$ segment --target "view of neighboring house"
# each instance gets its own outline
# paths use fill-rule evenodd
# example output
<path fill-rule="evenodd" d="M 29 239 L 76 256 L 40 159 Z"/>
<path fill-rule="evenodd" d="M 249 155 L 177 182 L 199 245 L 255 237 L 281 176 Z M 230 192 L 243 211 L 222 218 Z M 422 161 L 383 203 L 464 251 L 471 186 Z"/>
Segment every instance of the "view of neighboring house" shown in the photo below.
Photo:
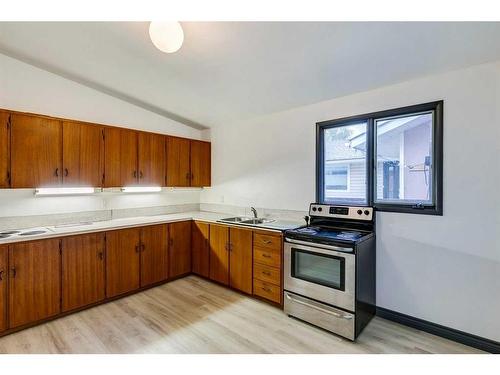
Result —
<path fill-rule="evenodd" d="M 430 157 L 432 146 L 432 113 L 424 113 L 416 115 L 387 119 L 380 119 L 375 121 L 377 155 L 376 168 L 377 173 L 375 199 L 379 201 L 401 200 L 425 203 L 430 200 L 432 161 Z M 328 129 L 325 133 L 325 198 L 345 199 L 346 203 L 361 204 L 366 203 L 366 169 L 365 165 L 366 151 L 366 138 L 367 122 L 362 122 L 357 124 Z"/>

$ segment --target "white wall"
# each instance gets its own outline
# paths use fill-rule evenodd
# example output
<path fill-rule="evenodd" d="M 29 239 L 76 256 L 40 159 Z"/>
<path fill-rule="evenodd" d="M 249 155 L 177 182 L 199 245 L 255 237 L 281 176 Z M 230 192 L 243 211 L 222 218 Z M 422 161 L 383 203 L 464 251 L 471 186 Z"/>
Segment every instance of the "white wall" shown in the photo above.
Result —
<path fill-rule="evenodd" d="M 377 213 L 377 297 L 379 306 L 484 337 L 500 341 L 500 242 L 497 236 L 500 232 L 500 204 L 498 191 L 500 183 L 500 115 L 500 63 L 493 63 L 424 78 L 270 115 L 242 123 L 230 123 L 211 130 L 213 157 L 213 187 L 201 193 L 201 202 L 286 209 L 306 210 L 315 197 L 315 122 L 444 99 L 444 217 L 390 213 Z"/>
<path fill-rule="evenodd" d="M 60 117 L 150 131 L 166 134 L 182 136 L 202 140 L 202 132 L 97 91 L 69 80 L 0 54 L 0 108 L 43 114 Z M 175 191 L 167 190 L 157 194 L 100 194 L 93 196 L 69 197 L 34 197 L 32 189 L 21 190 L 0 190 L 0 217 L 62 213 L 110 209 L 147 207 L 186 203 L 199 203 L 199 190 Z"/>

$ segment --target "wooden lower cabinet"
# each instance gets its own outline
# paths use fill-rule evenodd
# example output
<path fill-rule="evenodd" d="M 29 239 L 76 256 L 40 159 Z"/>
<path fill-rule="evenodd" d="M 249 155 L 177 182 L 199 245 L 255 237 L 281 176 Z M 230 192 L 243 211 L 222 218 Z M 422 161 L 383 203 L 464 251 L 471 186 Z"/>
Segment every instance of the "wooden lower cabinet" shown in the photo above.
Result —
<path fill-rule="evenodd" d="M 182 222 L 177 222 L 169 224 L 169 277 L 172 278 L 191 273 L 191 221 L 184 221 Z"/>
<path fill-rule="evenodd" d="M 140 228 L 127 229 L 112 231 L 106 233 L 106 297 L 112 297 L 132 291 L 140 287 Z"/>
<path fill-rule="evenodd" d="M 0 246 L 0 332 L 4 331 L 7 327 L 7 288 L 8 266 L 8 246 Z"/>
<path fill-rule="evenodd" d="M 209 277 L 209 251 L 210 253 L 209 235 L 210 225 L 207 223 L 196 221 L 192 221 L 192 272 L 198 275 L 205 277 Z"/>
<path fill-rule="evenodd" d="M 212 224 L 210 226 L 210 241 L 209 239 L 210 247 L 209 278 L 225 285 L 229 285 L 229 227 L 224 225 Z"/>
<path fill-rule="evenodd" d="M 141 266 L 140 264 L 141 274 L 140 283 L 141 287 L 146 286 L 166 280 L 168 276 L 168 224 L 161 225 L 149 226 L 141 228 Z"/>
<path fill-rule="evenodd" d="M 252 250 L 252 237 L 253 233 L 251 229 L 247 229 L 231 227 L 229 233 L 230 241 L 229 248 L 230 252 L 229 256 L 230 260 L 229 273 L 229 285 L 234 288 L 249 294 L 252 294 L 252 265 L 253 261 Z"/>
<path fill-rule="evenodd" d="M 45 240 L 14 244 L 9 246 L 9 266 L 10 270 L 9 287 L 9 328 L 14 328 L 59 314 L 61 310 L 61 276 L 60 239 Z"/>
<path fill-rule="evenodd" d="M 62 311 L 65 312 L 104 300 L 105 296 L 105 237 L 104 233 L 95 233 L 89 234 L 62 238 Z"/>
<path fill-rule="evenodd" d="M 253 238 L 253 294 L 257 296 L 278 304 L 282 303 L 283 286 L 282 277 L 282 237 L 280 233 L 269 232 L 265 233 L 261 231 L 254 231 Z"/>

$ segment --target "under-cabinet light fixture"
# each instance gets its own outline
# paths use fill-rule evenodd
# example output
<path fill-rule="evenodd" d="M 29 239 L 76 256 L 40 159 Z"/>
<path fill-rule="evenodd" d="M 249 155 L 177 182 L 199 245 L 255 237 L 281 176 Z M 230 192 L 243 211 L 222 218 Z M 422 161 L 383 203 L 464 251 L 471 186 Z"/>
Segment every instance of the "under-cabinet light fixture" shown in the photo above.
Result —
<path fill-rule="evenodd" d="M 92 187 L 77 187 L 73 188 L 39 188 L 35 189 L 35 196 L 48 196 L 69 195 L 81 195 L 94 194 L 96 191 L 96 189 Z"/>
<path fill-rule="evenodd" d="M 127 193 L 148 193 L 159 192 L 163 189 L 160 187 L 122 187 L 121 190 L 122 192 Z"/>

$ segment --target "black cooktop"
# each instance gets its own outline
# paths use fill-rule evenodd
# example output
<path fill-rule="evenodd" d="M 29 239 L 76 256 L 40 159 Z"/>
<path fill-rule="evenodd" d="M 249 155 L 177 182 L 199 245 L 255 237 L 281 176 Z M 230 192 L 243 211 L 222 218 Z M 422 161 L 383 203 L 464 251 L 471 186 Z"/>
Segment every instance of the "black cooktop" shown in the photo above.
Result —
<path fill-rule="evenodd" d="M 337 242 L 350 243 L 356 242 L 364 237 L 370 235 L 370 232 L 366 232 L 325 226 L 306 226 L 288 230 L 284 233 L 288 237 L 312 242 L 333 243 Z"/>

